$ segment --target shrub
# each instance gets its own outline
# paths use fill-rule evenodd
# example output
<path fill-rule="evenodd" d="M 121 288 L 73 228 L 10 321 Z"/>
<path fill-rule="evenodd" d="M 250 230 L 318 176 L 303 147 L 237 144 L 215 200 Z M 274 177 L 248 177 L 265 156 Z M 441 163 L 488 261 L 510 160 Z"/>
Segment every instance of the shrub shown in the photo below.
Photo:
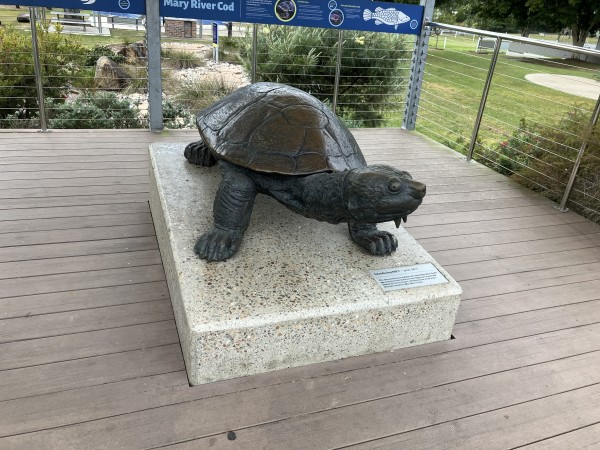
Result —
<path fill-rule="evenodd" d="M 526 123 L 523 119 L 520 126 L 509 139 L 498 144 L 484 156 L 490 165 L 496 165 L 502 173 L 510 176 L 520 183 L 555 201 L 560 202 L 574 166 L 574 161 L 588 131 L 589 115 L 578 107 L 574 107 L 557 123 L 547 125 Z M 600 223 L 600 126 L 597 125 L 589 136 L 587 149 L 582 157 L 577 177 L 569 199 L 569 207 L 592 220 Z"/>
<path fill-rule="evenodd" d="M 81 129 L 106 128 L 112 129 L 121 128 L 143 128 L 145 123 L 140 119 L 137 107 L 128 100 L 119 98 L 116 94 L 109 92 L 101 92 L 93 94 L 87 93 L 78 97 L 72 102 L 60 102 L 52 100 L 48 102 L 47 109 L 49 120 L 49 127 L 58 129 L 65 128 Z"/>
<path fill-rule="evenodd" d="M 240 52 L 240 48 L 242 44 L 242 40 L 237 37 L 219 37 L 219 62 L 225 62 L 233 64 L 241 64 Z M 207 58 L 212 59 L 212 52 Z"/>
<path fill-rule="evenodd" d="M 2 69 L 0 73 L 0 120 L 17 113 L 20 119 L 27 119 L 35 115 L 37 108 L 37 95 L 33 63 L 31 37 L 13 28 L 0 28 L 0 65 Z M 66 95 L 74 79 L 76 79 L 80 71 L 80 65 L 84 59 L 85 50 L 81 44 L 71 36 L 67 37 L 61 34 L 61 28 L 57 26 L 56 31 L 49 31 L 48 24 L 38 23 L 37 28 L 43 89 L 46 98 L 58 98 Z"/>
<path fill-rule="evenodd" d="M 344 118 L 366 126 L 380 126 L 387 112 L 396 107 L 392 104 L 398 100 L 397 96 L 403 92 L 400 70 L 406 59 L 406 43 L 402 36 L 386 33 L 371 33 L 355 31 L 344 31 L 343 36 L 341 78 L 338 96 L 338 114 Z M 338 30 L 276 26 L 265 26 L 260 28 L 258 40 L 257 67 L 257 78 L 261 81 L 272 81 L 293 85 L 314 95 L 322 101 L 332 101 L 337 56 Z M 252 39 L 248 34 L 242 44 L 241 55 L 245 69 L 251 70 Z"/>
<path fill-rule="evenodd" d="M 519 126 L 508 139 L 494 145 L 491 151 L 484 152 L 485 164 L 491 167 L 503 175 L 510 176 L 528 166 L 532 158 L 538 157 L 542 151 L 538 146 L 540 138 L 537 127 L 525 121 L 522 117 Z M 482 147 L 480 142 L 479 148 Z"/>
<path fill-rule="evenodd" d="M 95 66 L 98 59 L 102 56 L 106 56 L 118 64 L 122 64 L 126 62 L 125 56 L 116 54 L 109 45 L 95 45 L 86 55 L 84 64 L 87 66 Z"/>
<path fill-rule="evenodd" d="M 182 105 L 173 103 L 167 100 L 167 101 L 163 103 L 163 123 L 165 128 L 173 129 L 192 128 L 195 126 L 195 119 L 193 114 Z"/>

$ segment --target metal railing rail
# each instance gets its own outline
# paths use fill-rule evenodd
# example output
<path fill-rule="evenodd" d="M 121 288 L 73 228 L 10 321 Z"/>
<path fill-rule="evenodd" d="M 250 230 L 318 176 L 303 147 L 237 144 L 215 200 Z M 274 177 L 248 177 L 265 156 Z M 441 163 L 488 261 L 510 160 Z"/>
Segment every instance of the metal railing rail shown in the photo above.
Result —
<path fill-rule="evenodd" d="M 42 82 L 40 61 L 39 54 L 36 25 L 36 19 L 37 13 L 36 8 L 29 7 L 31 32 L 32 34 L 32 48 L 34 64 L 34 73 L 37 91 L 37 97 L 39 108 L 40 127 L 42 132 L 48 131 L 46 116 L 45 103 Z"/>
<path fill-rule="evenodd" d="M 504 33 L 500 33 L 477 29 L 429 21 L 425 23 L 425 27 L 435 28 L 439 28 L 471 34 L 488 37 L 498 38 L 511 41 L 516 42 L 560 50 L 566 51 L 578 54 L 582 54 L 590 56 L 600 56 L 600 50 L 590 49 L 582 47 L 576 47 L 568 44 L 556 43 L 549 41 L 543 41 L 525 37 L 509 35 Z"/>

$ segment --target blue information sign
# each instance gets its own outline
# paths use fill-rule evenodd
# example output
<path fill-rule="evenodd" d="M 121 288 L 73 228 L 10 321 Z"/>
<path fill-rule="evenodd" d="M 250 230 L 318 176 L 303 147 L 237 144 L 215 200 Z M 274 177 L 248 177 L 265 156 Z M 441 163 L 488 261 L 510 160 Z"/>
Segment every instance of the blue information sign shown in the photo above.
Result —
<path fill-rule="evenodd" d="M 155 0 L 160 2 L 160 15 L 166 17 L 189 18 L 214 21 L 239 22 L 356 30 L 410 34 L 419 34 L 422 26 L 424 7 L 417 5 L 377 2 L 366 0 L 225 0 Z M 145 0 L 27 0 L 27 6 L 71 8 L 132 14 L 145 14 Z M 15 4 L 14 0 L 0 0 L 0 4 Z"/>
<path fill-rule="evenodd" d="M 13 5 L 17 3 L 22 6 L 43 7 L 52 7 L 78 9 L 134 14 L 145 14 L 146 10 L 144 0 L 25 0 L 25 4 L 13 1 L 0 0 L 0 4 L 9 4 Z"/>
<path fill-rule="evenodd" d="M 376 2 L 365 0 L 329 0 L 205 0 L 160 0 L 161 15 L 182 18 L 270 24 L 278 24 L 296 26 L 345 29 L 412 34 L 420 34 L 423 17 L 423 6 L 416 5 Z"/>
<path fill-rule="evenodd" d="M 219 36 L 218 35 L 218 24 L 217 22 L 213 22 L 212 25 L 212 31 L 213 43 L 215 46 L 219 44 L 218 40 Z"/>

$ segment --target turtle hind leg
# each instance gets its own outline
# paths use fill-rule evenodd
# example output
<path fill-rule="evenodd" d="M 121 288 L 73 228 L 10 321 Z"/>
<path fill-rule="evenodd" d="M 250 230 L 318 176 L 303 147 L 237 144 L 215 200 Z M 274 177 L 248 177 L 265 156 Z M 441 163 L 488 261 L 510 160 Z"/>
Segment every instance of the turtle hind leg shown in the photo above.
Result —
<path fill-rule="evenodd" d="M 398 245 L 397 239 L 390 233 L 386 231 L 378 230 L 375 224 L 356 223 L 350 224 L 349 222 L 348 226 L 350 235 L 353 241 L 373 255 L 382 256 L 388 255 L 395 251 Z"/>
<path fill-rule="evenodd" d="M 217 161 L 203 141 L 199 139 L 199 141 L 188 144 L 185 149 L 184 155 L 188 162 L 192 164 L 208 167 L 215 165 Z"/>

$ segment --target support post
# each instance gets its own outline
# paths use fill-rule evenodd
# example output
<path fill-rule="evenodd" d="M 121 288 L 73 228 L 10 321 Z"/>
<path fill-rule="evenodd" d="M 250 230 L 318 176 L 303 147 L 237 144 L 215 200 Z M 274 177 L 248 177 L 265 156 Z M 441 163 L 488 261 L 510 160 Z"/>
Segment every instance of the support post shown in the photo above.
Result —
<path fill-rule="evenodd" d="M 338 97 L 341 70 L 341 66 L 343 39 L 343 31 L 339 29 L 338 34 L 338 38 L 337 55 L 335 73 L 334 86 L 332 108 L 334 114 L 336 113 Z"/>
<path fill-rule="evenodd" d="M 415 43 L 411 65 L 409 80 L 409 85 L 406 100 L 402 128 L 409 130 L 415 129 L 422 83 L 425 69 L 425 65 L 428 49 L 429 38 L 431 30 L 429 26 L 427 26 L 427 22 L 431 21 L 435 4 L 435 0 L 421 0 L 420 3 L 424 8 L 424 17 L 420 35 L 418 35 Z"/>
<path fill-rule="evenodd" d="M 578 153 L 568 182 L 562 199 L 558 209 L 562 212 L 567 212 L 566 204 L 572 190 L 583 155 L 588 146 L 591 135 L 600 115 L 600 96 L 599 96 L 592 114 L 591 120 L 584 136 L 584 139 Z"/>
<path fill-rule="evenodd" d="M 253 25 L 252 48 L 252 55 L 251 78 L 251 83 L 256 83 L 257 79 L 257 63 L 258 41 L 258 26 L 255 22 Z"/>
<path fill-rule="evenodd" d="M 155 132 L 163 131 L 162 89 L 161 64 L 161 34 L 159 7 L 159 2 L 152 0 L 146 0 L 146 31 L 147 53 L 148 91 L 149 115 L 149 123 L 150 131 Z"/>
<path fill-rule="evenodd" d="M 36 83 L 37 97 L 39 109 L 39 113 L 40 127 L 42 132 L 48 132 L 46 114 L 45 103 L 41 73 L 41 67 L 39 57 L 39 48 L 38 48 L 36 12 L 35 8 L 29 6 L 30 21 L 32 40 L 32 51 L 34 63 L 34 74 Z"/>
<path fill-rule="evenodd" d="M 502 39 L 497 36 L 495 43 L 494 49 L 483 91 L 476 119 L 474 126 L 470 143 L 467 153 L 466 160 L 468 163 L 472 159 L 481 122 L 493 76 L 501 45 Z"/>

